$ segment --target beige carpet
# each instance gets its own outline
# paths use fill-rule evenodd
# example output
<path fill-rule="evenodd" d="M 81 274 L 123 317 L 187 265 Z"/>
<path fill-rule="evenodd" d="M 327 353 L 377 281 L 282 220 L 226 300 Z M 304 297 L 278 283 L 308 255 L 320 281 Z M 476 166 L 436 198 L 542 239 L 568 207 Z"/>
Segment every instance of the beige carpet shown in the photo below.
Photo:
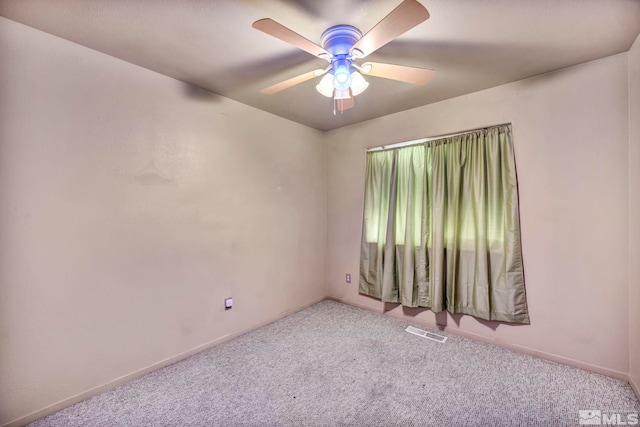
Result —
<path fill-rule="evenodd" d="M 408 324 L 400 320 L 330 301 L 324 301 L 300 312 L 37 421 L 31 426 L 457 426 L 570 426 L 579 424 L 579 410 L 584 417 L 619 417 L 623 420 L 640 413 L 640 404 L 627 383 L 579 369 L 568 367 L 453 335 L 443 345 L 403 331 Z"/>

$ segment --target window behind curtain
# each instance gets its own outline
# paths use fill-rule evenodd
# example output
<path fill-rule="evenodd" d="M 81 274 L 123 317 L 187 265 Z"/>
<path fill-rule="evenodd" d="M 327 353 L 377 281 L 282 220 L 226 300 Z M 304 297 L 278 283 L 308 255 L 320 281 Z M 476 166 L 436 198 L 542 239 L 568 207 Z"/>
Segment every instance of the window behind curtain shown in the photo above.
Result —
<path fill-rule="evenodd" d="M 429 307 L 435 312 L 446 310 L 452 313 L 464 313 L 488 320 L 529 323 L 523 272 L 515 163 L 510 124 L 440 139 L 414 146 L 368 153 L 361 255 L 360 292 L 390 302 L 398 302 L 411 307 Z"/>

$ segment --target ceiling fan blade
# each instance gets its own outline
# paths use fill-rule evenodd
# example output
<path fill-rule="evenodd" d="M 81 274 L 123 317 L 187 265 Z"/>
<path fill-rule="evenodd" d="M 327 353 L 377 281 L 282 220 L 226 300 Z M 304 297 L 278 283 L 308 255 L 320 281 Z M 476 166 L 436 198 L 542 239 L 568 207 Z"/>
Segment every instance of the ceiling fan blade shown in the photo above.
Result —
<path fill-rule="evenodd" d="M 315 56 L 319 56 L 322 54 L 330 55 L 328 51 L 279 23 L 269 18 L 265 18 L 254 22 L 252 26 L 257 29 L 267 34 L 277 38 Z"/>
<path fill-rule="evenodd" d="M 316 70 L 294 77 L 284 81 L 265 88 L 260 91 L 261 93 L 269 95 L 274 94 L 288 88 L 306 81 L 318 76 L 325 74 L 329 69 L 316 69 Z"/>
<path fill-rule="evenodd" d="M 362 72 L 366 75 L 374 76 L 389 79 L 410 83 L 417 85 L 424 85 L 428 83 L 436 72 L 430 69 L 389 64 L 369 62 L 362 65 Z M 368 71 L 364 71 L 370 66 L 372 68 Z"/>
<path fill-rule="evenodd" d="M 354 97 L 349 97 L 351 98 L 343 99 L 337 99 L 336 102 L 337 106 L 337 110 L 338 112 L 342 112 L 355 106 L 355 102 Z"/>
<path fill-rule="evenodd" d="M 416 0 L 405 0 L 363 36 L 350 50 L 351 54 L 354 55 L 354 51 L 358 50 L 363 53 L 356 52 L 357 57 L 365 57 L 378 49 L 426 20 L 430 17 L 429 13 L 425 7 Z"/>

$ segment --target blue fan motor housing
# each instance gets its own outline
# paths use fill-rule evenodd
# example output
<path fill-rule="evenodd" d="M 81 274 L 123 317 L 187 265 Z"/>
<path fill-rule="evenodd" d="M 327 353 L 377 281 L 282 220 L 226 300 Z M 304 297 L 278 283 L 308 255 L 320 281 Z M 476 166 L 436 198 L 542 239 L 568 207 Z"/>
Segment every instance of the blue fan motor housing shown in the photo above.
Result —
<path fill-rule="evenodd" d="M 349 25 L 335 25 L 324 31 L 321 38 L 322 46 L 325 49 L 333 55 L 333 57 L 345 57 L 349 55 L 349 51 L 354 44 L 363 36 L 360 30 L 353 26 Z"/>

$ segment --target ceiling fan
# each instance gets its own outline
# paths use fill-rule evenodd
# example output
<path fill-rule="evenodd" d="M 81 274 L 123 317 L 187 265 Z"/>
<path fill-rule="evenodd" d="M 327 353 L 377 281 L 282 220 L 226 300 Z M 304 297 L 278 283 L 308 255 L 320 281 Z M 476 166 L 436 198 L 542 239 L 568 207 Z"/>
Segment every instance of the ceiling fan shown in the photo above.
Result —
<path fill-rule="evenodd" d="M 254 28 L 290 44 L 313 55 L 328 61 L 330 65 L 323 69 L 317 69 L 273 85 L 261 90 L 265 94 L 270 95 L 317 77 L 324 75 L 316 88 L 321 94 L 334 99 L 334 115 L 336 109 L 341 112 L 355 106 L 354 97 L 361 93 L 369 86 L 362 74 L 420 85 L 428 83 L 434 74 L 434 70 L 422 68 L 372 62 L 367 62 L 360 65 L 356 61 L 370 54 L 429 18 L 429 13 L 425 7 L 416 0 L 405 0 L 363 36 L 359 29 L 350 25 L 334 25 L 323 32 L 320 46 L 305 38 L 288 28 L 269 18 L 261 19 L 253 23 Z"/>

